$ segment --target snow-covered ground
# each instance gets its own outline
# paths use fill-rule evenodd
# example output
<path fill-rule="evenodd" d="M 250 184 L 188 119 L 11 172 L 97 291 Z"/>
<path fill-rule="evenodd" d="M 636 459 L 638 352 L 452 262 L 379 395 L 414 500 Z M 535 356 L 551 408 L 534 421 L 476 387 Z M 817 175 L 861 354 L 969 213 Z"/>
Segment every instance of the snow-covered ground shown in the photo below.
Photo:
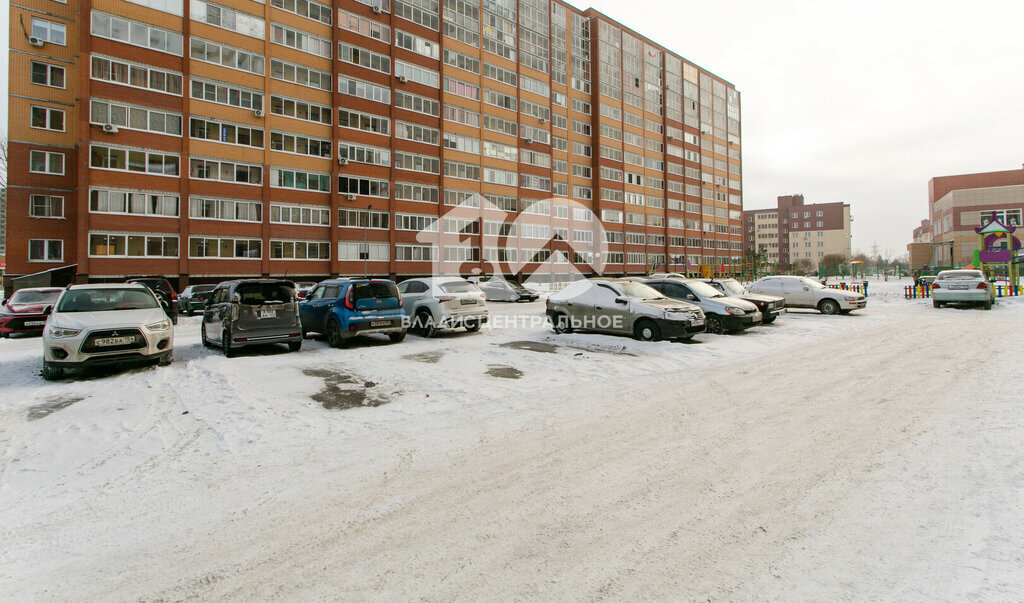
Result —
<path fill-rule="evenodd" d="M 40 339 L 0 340 L 0 592 L 10 599 L 258 598 L 405 599 L 942 599 L 1023 600 L 1024 590 L 1024 415 L 1020 355 L 1024 300 L 1001 300 L 993 310 L 933 308 L 928 300 L 903 300 L 904 281 L 872 282 L 868 308 L 845 317 L 797 311 L 741 335 L 700 335 L 695 343 L 650 343 L 592 334 L 555 335 L 529 318 L 543 313 L 543 303 L 489 306 L 506 328 L 389 343 L 384 339 L 337 350 L 309 340 L 298 354 L 270 348 L 228 359 L 199 345 L 198 318 L 183 318 L 177 328 L 174 365 L 47 383 L 40 378 Z"/>

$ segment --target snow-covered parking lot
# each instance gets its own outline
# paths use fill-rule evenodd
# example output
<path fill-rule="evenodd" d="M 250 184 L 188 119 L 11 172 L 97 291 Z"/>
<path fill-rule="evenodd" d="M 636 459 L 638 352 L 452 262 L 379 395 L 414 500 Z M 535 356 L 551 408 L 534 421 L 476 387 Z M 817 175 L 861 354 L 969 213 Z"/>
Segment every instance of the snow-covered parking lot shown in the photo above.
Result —
<path fill-rule="evenodd" d="M 903 283 L 873 283 L 867 309 L 844 317 L 797 311 L 738 336 L 699 335 L 693 343 L 649 342 L 591 334 L 556 335 L 527 318 L 543 313 L 543 303 L 489 305 L 505 327 L 391 344 L 384 338 L 334 350 L 321 341 L 306 341 L 301 351 L 252 350 L 230 360 L 199 345 L 199 317 L 183 318 L 176 329 L 175 363 L 167 368 L 144 368 L 49 383 L 41 380 L 41 339 L 0 340 L 0 593 L 13 600 L 204 599 L 678 599 L 1024 599 L 1024 391 L 1020 358 L 1024 300 L 1001 300 L 993 310 L 932 308 L 929 300 L 903 300 Z"/>

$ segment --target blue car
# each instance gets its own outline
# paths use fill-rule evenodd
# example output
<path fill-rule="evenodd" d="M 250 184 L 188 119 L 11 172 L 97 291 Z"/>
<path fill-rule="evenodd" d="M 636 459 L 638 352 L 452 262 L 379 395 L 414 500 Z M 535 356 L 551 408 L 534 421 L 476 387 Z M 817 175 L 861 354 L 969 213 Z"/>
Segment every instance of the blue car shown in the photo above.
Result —
<path fill-rule="evenodd" d="M 394 281 L 379 279 L 354 279 L 340 278 L 322 281 L 315 286 L 300 305 L 300 318 L 303 335 L 310 333 L 323 333 L 332 347 L 340 347 L 353 337 L 377 333 L 387 334 L 393 343 L 403 341 L 409 326 L 409 319 L 402 306 L 401 297 Z"/>

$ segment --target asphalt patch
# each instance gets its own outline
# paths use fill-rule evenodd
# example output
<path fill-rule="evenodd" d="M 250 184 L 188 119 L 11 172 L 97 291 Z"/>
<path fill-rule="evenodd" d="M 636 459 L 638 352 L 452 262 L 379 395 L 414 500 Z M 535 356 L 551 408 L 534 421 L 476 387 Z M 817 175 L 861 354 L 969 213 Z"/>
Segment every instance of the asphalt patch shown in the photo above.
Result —
<path fill-rule="evenodd" d="M 45 399 L 43 403 L 29 408 L 27 415 L 28 421 L 33 421 L 44 418 L 55 412 L 59 411 L 85 399 L 84 397 L 63 397 L 56 396 Z"/>
<path fill-rule="evenodd" d="M 425 352 L 416 354 L 412 354 L 403 356 L 404 359 L 430 364 L 437 364 L 444 355 L 444 351 L 435 351 L 433 352 Z"/>
<path fill-rule="evenodd" d="M 302 372 L 308 376 L 324 379 L 324 389 L 310 397 L 326 409 L 331 410 L 342 410 L 359 407 L 375 407 L 385 404 L 391 400 L 376 389 L 373 396 L 368 395 L 368 390 L 375 387 L 376 383 L 358 381 L 350 375 L 326 369 L 306 369 Z"/>
<path fill-rule="evenodd" d="M 523 372 L 513 367 L 504 365 L 489 365 L 487 372 L 488 375 L 498 378 L 511 379 L 519 379 L 523 376 Z"/>
<path fill-rule="evenodd" d="M 499 347 L 517 349 L 543 353 L 555 353 L 559 346 L 554 344 L 531 341 L 515 341 L 513 342 L 498 344 Z"/>

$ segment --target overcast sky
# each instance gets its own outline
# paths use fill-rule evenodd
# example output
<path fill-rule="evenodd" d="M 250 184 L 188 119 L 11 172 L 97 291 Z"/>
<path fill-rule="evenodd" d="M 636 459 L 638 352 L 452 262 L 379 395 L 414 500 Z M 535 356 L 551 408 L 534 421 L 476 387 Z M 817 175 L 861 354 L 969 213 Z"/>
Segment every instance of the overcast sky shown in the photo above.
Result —
<path fill-rule="evenodd" d="M 1013 0 L 954 1 L 866 0 L 744 0 L 691 2 L 679 0 L 592 0 L 589 5 L 735 84 L 742 94 L 744 208 L 753 209 L 774 206 L 777 195 L 803 193 L 808 202 L 842 201 L 852 204 L 854 250 L 871 251 L 872 245 L 902 253 L 920 219 L 927 217 L 927 181 L 934 176 L 1021 168 L 1024 156 L 1024 2 Z M 7 48 L 8 10 L 0 11 L 2 46 Z M 4 93 L 0 108 L 6 133 L 7 98 Z M 6 87 L 8 64 L 2 61 L 0 79 Z M 589 4 L 576 0 L 575 7 L 586 8 Z"/>

